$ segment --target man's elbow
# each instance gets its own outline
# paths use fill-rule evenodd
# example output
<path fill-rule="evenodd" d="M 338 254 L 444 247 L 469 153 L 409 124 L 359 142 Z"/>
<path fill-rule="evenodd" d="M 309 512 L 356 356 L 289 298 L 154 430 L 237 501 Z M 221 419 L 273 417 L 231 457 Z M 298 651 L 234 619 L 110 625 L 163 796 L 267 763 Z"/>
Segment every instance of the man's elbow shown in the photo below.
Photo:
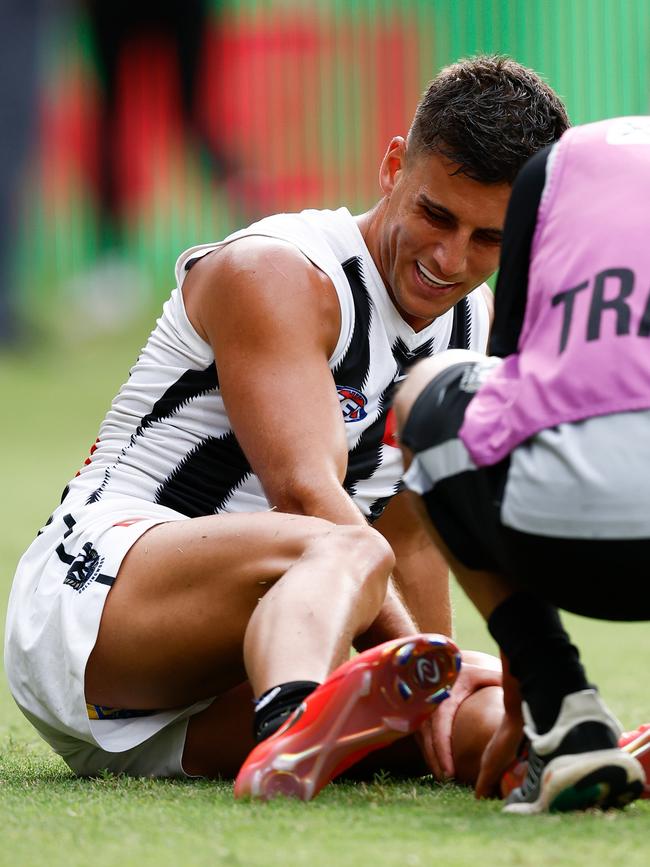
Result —
<path fill-rule="evenodd" d="M 344 493 L 341 483 L 335 476 L 325 478 L 319 474 L 309 474 L 274 480 L 267 480 L 264 484 L 264 489 L 271 506 L 279 511 L 291 514 L 313 516 L 320 516 L 324 513 L 330 512 L 331 503 Z"/>

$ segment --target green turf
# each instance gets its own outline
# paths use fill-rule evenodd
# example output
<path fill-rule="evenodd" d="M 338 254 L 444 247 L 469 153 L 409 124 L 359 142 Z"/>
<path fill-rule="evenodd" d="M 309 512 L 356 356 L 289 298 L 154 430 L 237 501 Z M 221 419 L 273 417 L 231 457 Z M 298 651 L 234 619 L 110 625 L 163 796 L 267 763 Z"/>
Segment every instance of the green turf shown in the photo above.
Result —
<path fill-rule="evenodd" d="M 621 814 L 560 815 L 540 817 L 502 816 L 497 802 L 475 803 L 469 790 L 425 782 L 400 783 L 381 778 L 372 784 L 329 786 L 312 804 L 274 803 L 267 805 L 234 802 L 230 784 L 184 783 L 106 778 L 90 782 L 76 780 L 57 757 L 53 756 L 15 709 L 4 680 L 0 684 L 0 865 L 161 865 L 320 865 L 390 867 L 397 865 L 576 865 L 609 863 L 615 858 L 628 867 L 646 864 L 650 803 L 638 804 Z M 59 492 L 83 460 L 109 402 L 147 336 L 148 322 L 123 333 L 86 342 L 56 340 L 40 341 L 35 352 L 0 357 L 0 388 L 4 409 L 0 433 L 0 527 L 0 594 L 4 608 L 16 560 L 57 502 Z M 583 653 L 590 675 L 628 728 L 650 718 L 650 703 L 645 686 L 645 674 L 650 668 L 650 645 L 645 624 L 601 624 L 570 616 L 566 622 Z M 494 648 L 478 618 L 457 593 L 457 632 L 462 644 L 490 651 Z M 612 575 L 615 592 L 625 592 L 625 575 Z"/>

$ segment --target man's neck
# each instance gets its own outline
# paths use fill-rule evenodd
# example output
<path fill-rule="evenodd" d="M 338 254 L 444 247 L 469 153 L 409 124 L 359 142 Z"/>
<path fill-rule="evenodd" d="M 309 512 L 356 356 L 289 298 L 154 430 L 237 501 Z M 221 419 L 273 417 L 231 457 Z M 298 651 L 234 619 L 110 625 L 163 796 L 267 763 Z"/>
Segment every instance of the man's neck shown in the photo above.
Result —
<path fill-rule="evenodd" d="M 375 206 L 368 211 L 354 217 L 366 245 L 381 277 L 386 286 L 386 279 L 381 261 L 379 240 L 386 200 L 382 198 Z"/>

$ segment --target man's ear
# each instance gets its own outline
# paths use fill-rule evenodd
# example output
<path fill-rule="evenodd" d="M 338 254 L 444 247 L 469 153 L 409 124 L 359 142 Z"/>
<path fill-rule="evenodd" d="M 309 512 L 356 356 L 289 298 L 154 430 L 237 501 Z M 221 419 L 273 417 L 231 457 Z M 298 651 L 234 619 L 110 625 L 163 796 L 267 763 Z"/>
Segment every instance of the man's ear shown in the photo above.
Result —
<path fill-rule="evenodd" d="M 383 193 L 388 196 L 391 194 L 400 172 L 404 169 L 406 156 L 406 140 L 401 136 L 395 136 L 391 141 L 381 163 L 379 175 L 380 186 Z"/>

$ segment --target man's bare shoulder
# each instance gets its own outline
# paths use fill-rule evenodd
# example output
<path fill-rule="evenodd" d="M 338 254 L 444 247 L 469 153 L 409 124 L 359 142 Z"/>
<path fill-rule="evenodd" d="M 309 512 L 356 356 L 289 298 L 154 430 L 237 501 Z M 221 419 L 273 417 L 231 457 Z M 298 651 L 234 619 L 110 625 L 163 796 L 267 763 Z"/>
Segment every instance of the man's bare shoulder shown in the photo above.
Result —
<path fill-rule="evenodd" d="M 192 270 L 193 283 L 210 283 L 217 282 L 226 287 L 235 283 L 248 282 L 259 283 L 261 287 L 271 285 L 276 281 L 285 282 L 290 279 L 293 283 L 307 287 L 311 285 L 321 287 L 332 283 L 328 276 L 312 262 L 305 255 L 296 245 L 281 239 L 257 235 L 252 235 L 240 238 L 226 244 L 202 258 Z"/>
<path fill-rule="evenodd" d="M 292 310 L 296 316 L 304 316 L 307 311 L 325 325 L 328 336 L 326 342 L 335 345 L 340 323 L 340 312 L 335 288 L 330 278 L 309 259 L 292 243 L 279 239 L 255 235 L 236 239 L 206 255 L 192 268 L 183 285 L 183 296 L 187 313 L 196 330 L 207 340 L 210 332 L 210 321 L 217 315 L 224 315 L 233 304 L 252 313 L 257 310 L 262 318 L 274 311 L 280 318 L 285 310 Z"/>

